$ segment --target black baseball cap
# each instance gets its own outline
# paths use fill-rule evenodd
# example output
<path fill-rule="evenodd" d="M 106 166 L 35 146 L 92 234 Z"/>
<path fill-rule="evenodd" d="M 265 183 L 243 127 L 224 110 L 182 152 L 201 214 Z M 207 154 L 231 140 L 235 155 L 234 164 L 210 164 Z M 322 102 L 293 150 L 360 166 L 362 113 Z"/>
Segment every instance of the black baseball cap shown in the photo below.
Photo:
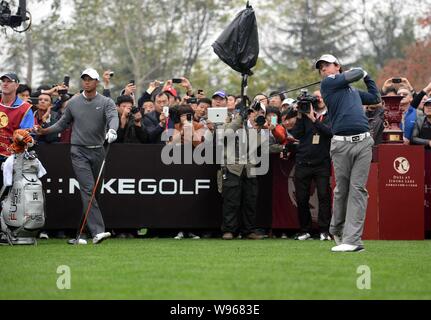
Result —
<path fill-rule="evenodd" d="M 14 73 L 9 73 L 2 75 L 0 78 L 0 80 L 4 80 L 2 79 L 7 78 L 12 81 L 18 83 L 20 82 L 18 76 Z"/>

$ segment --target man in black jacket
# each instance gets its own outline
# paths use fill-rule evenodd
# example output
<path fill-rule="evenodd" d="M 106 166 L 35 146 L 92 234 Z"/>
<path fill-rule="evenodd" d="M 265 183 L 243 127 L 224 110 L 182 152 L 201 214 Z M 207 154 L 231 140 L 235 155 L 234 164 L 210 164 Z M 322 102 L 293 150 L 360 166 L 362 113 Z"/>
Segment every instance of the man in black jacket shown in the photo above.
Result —
<path fill-rule="evenodd" d="M 319 208 L 318 223 L 320 231 L 320 240 L 331 240 L 329 233 L 329 228 L 331 217 L 331 195 L 330 180 L 331 170 L 330 147 L 332 135 L 331 129 L 326 107 L 320 95 L 316 91 L 315 96 L 318 100 L 315 111 L 310 105 L 310 112 L 306 113 L 300 112 L 296 124 L 291 133 L 294 137 L 300 141 L 298 146 L 296 155 L 295 186 L 300 226 L 300 233 L 294 238 L 297 240 L 306 240 L 311 238 L 312 221 L 309 204 L 310 198 L 310 190 L 311 182 L 314 181 L 316 187 L 319 203 Z"/>
<path fill-rule="evenodd" d="M 148 139 L 147 136 L 148 136 L 144 126 L 142 122 L 142 116 L 141 111 L 137 108 L 133 106 L 134 100 L 132 96 L 128 95 L 123 95 L 118 97 L 116 102 L 119 112 L 120 124 L 117 133 L 118 138 L 116 142 L 121 143 L 147 143 Z"/>
<path fill-rule="evenodd" d="M 145 115 L 143 119 L 143 123 L 148 133 L 149 143 L 158 144 L 163 144 L 167 142 L 162 140 L 162 134 L 168 129 L 174 129 L 174 123 L 173 119 L 166 117 L 163 113 L 163 107 L 168 106 L 169 102 L 169 96 L 165 93 L 158 93 L 155 98 L 155 110 Z"/>

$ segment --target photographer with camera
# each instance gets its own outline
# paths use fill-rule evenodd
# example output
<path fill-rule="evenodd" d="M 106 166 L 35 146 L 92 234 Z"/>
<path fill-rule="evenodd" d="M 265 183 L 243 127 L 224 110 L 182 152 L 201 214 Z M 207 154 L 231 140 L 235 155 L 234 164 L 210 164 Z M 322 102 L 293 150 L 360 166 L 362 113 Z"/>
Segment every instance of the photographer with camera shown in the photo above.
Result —
<path fill-rule="evenodd" d="M 263 240 L 263 235 L 257 233 L 256 226 L 257 196 L 258 198 L 258 184 L 257 177 L 253 173 L 254 164 L 250 161 L 250 155 L 257 150 L 252 150 L 251 145 L 258 149 L 264 144 L 268 143 L 268 138 L 267 131 L 263 130 L 265 123 L 265 110 L 258 101 L 255 101 L 249 109 L 243 105 L 239 106 L 239 112 L 235 116 L 232 121 L 226 122 L 223 126 L 224 132 L 237 133 L 240 128 L 245 129 L 240 133 L 247 136 L 247 140 L 245 137 L 239 137 L 239 140 L 248 141 L 249 155 L 241 154 L 239 144 L 235 143 L 235 150 L 228 150 L 229 144 L 225 143 L 224 162 L 221 168 L 220 174 L 221 182 L 221 189 L 223 200 L 223 215 L 222 230 L 223 234 L 222 239 L 227 240 L 232 240 L 236 234 L 240 234 L 242 238 L 254 240 Z M 250 113 L 257 113 L 262 120 L 256 120 L 260 125 L 258 129 L 250 128 L 247 118 Z M 256 140 L 255 143 L 249 143 L 253 136 Z M 266 152 L 263 148 L 262 153 Z"/>
<path fill-rule="evenodd" d="M 266 106 L 258 101 L 254 101 L 253 105 L 251 107 L 248 111 L 247 127 L 250 129 L 254 128 L 255 129 L 261 129 L 265 127 L 266 123 Z"/>
<path fill-rule="evenodd" d="M 296 149 L 295 185 L 298 214 L 300 225 L 300 233 L 294 238 L 297 240 L 306 240 L 311 238 L 312 221 L 309 203 L 310 201 L 310 188 L 313 180 L 316 187 L 319 202 L 318 219 L 318 223 L 321 241 L 332 240 L 329 234 L 329 228 L 331 216 L 331 190 L 330 186 L 331 166 L 331 161 L 329 152 L 332 135 L 327 109 L 322 100 L 317 96 L 312 96 L 305 90 L 298 99 L 298 119 L 291 133 L 299 142 Z"/>
<path fill-rule="evenodd" d="M 371 136 L 368 121 L 362 106 L 377 104 L 381 102 L 379 91 L 375 83 L 363 69 L 357 67 L 344 73 L 337 58 L 327 54 L 319 58 L 315 65 L 322 79 L 321 90 L 324 102 L 327 106 L 333 135 L 330 152 L 332 159 L 335 173 L 336 187 L 334 191 L 334 199 L 333 214 L 330 228 L 330 232 L 334 237 L 337 246 L 332 248 L 332 252 L 358 252 L 364 250 L 361 239 L 363 231 L 368 200 L 368 193 L 366 188 L 372 157 L 372 148 L 374 141 Z M 350 84 L 362 79 L 364 80 L 368 93 L 352 88 Z"/>
<path fill-rule="evenodd" d="M 117 133 L 118 137 L 116 141 L 118 143 L 148 143 L 148 135 L 142 123 L 142 115 L 138 108 L 133 105 L 134 99 L 129 95 L 123 95 L 118 97 L 116 102 L 119 113 L 120 123 Z"/>

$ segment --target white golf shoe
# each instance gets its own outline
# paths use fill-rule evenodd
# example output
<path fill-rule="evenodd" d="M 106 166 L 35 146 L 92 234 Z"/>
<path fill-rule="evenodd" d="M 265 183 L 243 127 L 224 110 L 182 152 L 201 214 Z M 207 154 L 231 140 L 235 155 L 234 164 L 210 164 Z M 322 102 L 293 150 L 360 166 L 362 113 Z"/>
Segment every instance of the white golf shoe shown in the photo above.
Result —
<path fill-rule="evenodd" d="M 360 252 L 365 250 L 363 246 L 357 245 L 342 244 L 337 246 L 336 246 L 331 249 L 332 252 Z"/>
<path fill-rule="evenodd" d="M 105 233 L 100 233 L 95 236 L 94 236 L 93 240 L 93 244 L 99 244 L 105 240 L 106 239 L 110 237 L 111 237 L 111 233 L 107 232 L 103 232 Z"/>

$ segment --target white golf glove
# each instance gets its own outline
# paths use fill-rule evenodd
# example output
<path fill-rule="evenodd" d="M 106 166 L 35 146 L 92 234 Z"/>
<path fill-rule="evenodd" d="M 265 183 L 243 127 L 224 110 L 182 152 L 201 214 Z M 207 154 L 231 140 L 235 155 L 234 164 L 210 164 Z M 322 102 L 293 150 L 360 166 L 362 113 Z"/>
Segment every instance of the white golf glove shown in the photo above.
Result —
<path fill-rule="evenodd" d="M 117 138 L 117 134 L 115 130 L 114 129 L 110 129 L 107 133 L 105 138 L 109 144 L 113 143 Z"/>
<path fill-rule="evenodd" d="M 363 80 L 366 76 L 367 78 L 368 73 L 363 69 L 358 67 L 356 67 L 349 70 L 360 70 L 364 72 Z"/>

